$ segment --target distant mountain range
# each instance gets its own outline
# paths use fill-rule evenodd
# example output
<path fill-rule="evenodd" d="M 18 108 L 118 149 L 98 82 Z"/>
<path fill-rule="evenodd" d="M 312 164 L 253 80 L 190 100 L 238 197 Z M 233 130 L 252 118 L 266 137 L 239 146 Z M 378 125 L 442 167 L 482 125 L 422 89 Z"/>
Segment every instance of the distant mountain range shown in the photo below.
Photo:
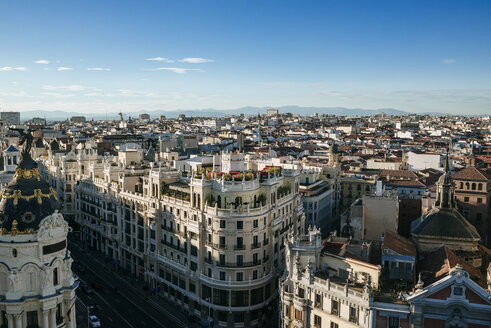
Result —
<path fill-rule="evenodd" d="M 249 106 L 236 109 L 224 110 L 218 110 L 210 108 L 206 109 L 172 110 L 137 111 L 127 112 L 123 112 L 125 120 L 130 116 L 136 118 L 140 114 L 145 113 L 149 114 L 152 118 L 156 118 L 162 115 L 171 118 L 179 117 L 179 114 L 184 114 L 188 117 L 216 117 L 238 115 L 242 113 L 245 115 L 256 115 L 259 113 L 264 114 L 269 107 L 251 107 Z M 400 115 L 409 114 L 411 113 L 391 108 L 373 109 L 375 110 L 356 108 L 332 107 L 312 107 L 290 106 L 282 106 L 280 107 L 274 107 L 281 113 L 288 113 L 304 115 L 310 115 L 314 113 L 323 114 L 330 114 L 342 116 L 349 116 L 356 115 L 366 116 L 383 113 L 390 115 Z M 87 120 L 101 120 L 108 119 L 110 120 L 119 119 L 119 114 L 114 112 L 108 113 L 83 113 L 64 111 L 25 111 L 21 113 L 21 121 L 29 120 L 34 117 L 38 117 L 45 118 L 49 121 L 64 120 L 73 116 L 85 116 Z M 432 115 L 443 115 L 445 114 L 433 112 L 435 113 L 425 113 Z"/>

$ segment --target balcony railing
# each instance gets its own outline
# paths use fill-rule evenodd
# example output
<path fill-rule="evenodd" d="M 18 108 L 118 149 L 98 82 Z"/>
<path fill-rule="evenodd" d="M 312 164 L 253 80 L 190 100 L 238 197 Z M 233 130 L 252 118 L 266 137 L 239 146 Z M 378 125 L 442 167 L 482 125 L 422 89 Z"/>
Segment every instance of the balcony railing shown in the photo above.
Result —
<path fill-rule="evenodd" d="M 254 261 L 246 262 L 242 262 L 238 263 L 234 262 L 218 262 L 216 265 L 219 267 L 247 267 L 256 266 L 261 264 L 261 260 L 259 260 L 255 262 Z"/>
<path fill-rule="evenodd" d="M 245 250 L 245 245 L 243 244 L 241 245 L 236 245 L 234 246 L 234 250 Z"/>
<path fill-rule="evenodd" d="M 256 249 L 261 247 L 261 243 L 255 243 L 251 244 L 251 249 Z"/>

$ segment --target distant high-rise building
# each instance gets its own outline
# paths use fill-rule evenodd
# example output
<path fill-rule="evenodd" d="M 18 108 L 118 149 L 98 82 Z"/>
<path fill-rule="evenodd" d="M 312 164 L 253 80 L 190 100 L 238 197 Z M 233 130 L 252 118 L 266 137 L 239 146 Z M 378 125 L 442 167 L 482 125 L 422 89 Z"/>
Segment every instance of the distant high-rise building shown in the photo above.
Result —
<path fill-rule="evenodd" d="M 267 109 L 267 116 L 275 116 L 279 114 L 279 110 L 277 109 L 276 109 L 270 108 L 272 109 Z"/>
<path fill-rule="evenodd" d="M 72 116 L 70 119 L 71 122 L 74 123 L 82 123 L 86 122 L 86 117 L 84 116 Z"/>
<path fill-rule="evenodd" d="M 20 123 L 20 112 L 1 112 L 0 115 L 1 120 L 3 121 L 5 125 L 19 125 Z"/>

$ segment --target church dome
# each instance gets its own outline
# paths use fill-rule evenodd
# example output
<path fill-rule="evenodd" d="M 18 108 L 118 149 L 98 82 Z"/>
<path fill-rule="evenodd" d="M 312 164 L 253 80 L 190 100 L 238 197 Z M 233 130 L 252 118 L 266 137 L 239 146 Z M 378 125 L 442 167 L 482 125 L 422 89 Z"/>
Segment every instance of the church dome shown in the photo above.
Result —
<path fill-rule="evenodd" d="M 56 193 L 50 185 L 41 178 L 37 164 L 31 157 L 29 153 L 23 152 L 23 158 L 16 168 L 13 180 L 5 187 L 0 195 L 0 233 L 14 235 L 35 233 L 38 229 L 39 223 L 46 217 L 52 214 L 59 206 Z"/>

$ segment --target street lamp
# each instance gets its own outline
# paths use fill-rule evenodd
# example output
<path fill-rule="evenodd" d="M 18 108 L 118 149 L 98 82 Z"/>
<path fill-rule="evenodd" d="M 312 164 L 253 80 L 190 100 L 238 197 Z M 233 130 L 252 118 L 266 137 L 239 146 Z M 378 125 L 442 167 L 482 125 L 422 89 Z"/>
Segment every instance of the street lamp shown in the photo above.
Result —
<path fill-rule="evenodd" d="M 79 297 L 77 297 L 78 300 L 86 310 L 87 312 L 87 328 L 91 327 L 90 326 L 89 319 L 90 321 L 89 316 L 90 316 L 89 309 Z M 74 318 L 75 320 L 77 319 L 75 318 Z"/>

